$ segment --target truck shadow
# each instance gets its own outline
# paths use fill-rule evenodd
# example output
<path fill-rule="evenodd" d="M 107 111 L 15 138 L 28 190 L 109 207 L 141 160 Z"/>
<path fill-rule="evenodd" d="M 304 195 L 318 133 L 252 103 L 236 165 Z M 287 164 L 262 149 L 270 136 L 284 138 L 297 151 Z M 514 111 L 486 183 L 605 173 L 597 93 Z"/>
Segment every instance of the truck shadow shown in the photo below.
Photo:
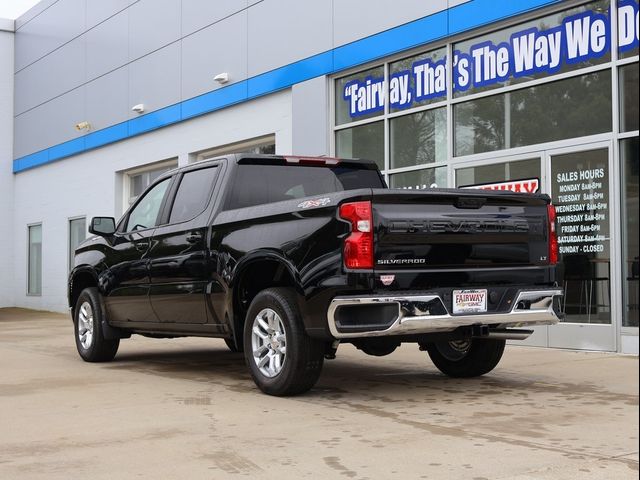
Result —
<path fill-rule="evenodd" d="M 557 399 L 572 397 L 593 389 L 592 385 L 559 384 L 551 385 L 538 382 L 539 378 L 529 377 L 521 372 L 516 373 L 499 367 L 491 373 L 483 377 L 467 379 L 455 379 L 442 375 L 431 363 L 426 356 L 414 363 L 393 361 L 393 354 L 383 359 L 363 356 L 349 355 L 325 362 L 323 372 L 315 388 L 298 398 L 315 399 L 377 399 L 386 403 L 405 402 L 475 402 L 497 396 L 516 404 L 528 401 L 531 394 L 543 393 L 560 395 Z M 236 392 L 259 393 L 248 372 L 243 354 L 229 352 L 224 345 L 212 344 L 211 348 L 156 349 L 136 352 L 121 352 L 106 368 L 199 382 L 211 386 L 223 387 Z"/>

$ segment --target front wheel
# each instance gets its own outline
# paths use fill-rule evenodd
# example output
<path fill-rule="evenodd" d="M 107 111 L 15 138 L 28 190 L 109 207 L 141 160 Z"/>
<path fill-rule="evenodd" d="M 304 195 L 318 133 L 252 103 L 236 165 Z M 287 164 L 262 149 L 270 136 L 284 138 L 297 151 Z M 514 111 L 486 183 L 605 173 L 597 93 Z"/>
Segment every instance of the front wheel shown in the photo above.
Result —
<path fill-rule="evenodd" d="M 244 333 L 244 353 L 252 377 L 257 386 L 265 393 L 277 396 L 285 396 L 299 394 L 307 391 L 313 387 L 319 378 L 323 364 L 324 354 L 324 344 L 306 335 L 297 305 L 294 291 L 286 288 L 271 288 L 262 291 L 254 298 L 249 308 L 245 322 Z"/>
<path fill-rule="evenodd" d="M 105 318 L 105 313 L 100 294 L 96 288 L 86 288 L 81 293 L 78 298 L 74 312 L 74 329 L 76 346 L 79 354 L 84 361 L 91 362 L 104 362 L 112 360 L 116 355 L 119 345 L 119 339 L 105 339 L 103 334 L 102 323 Z"/>
<path fill-rule="evenodd" d="M 463 378 L 481 376 L 493 370 L 499 362 L 503 354 L 505 346 L 505 340 L 473 339 L 468 340 L 432 343 L 427 345 L 428 354 L 435 365 L 441 372 L 449 376 Z"/>

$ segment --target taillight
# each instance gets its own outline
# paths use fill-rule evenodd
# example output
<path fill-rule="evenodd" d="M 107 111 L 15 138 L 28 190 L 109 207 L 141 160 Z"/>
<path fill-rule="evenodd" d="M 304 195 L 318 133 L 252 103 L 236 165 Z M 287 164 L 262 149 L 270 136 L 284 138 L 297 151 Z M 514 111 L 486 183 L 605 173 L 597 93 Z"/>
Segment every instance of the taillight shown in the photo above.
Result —
<path fill-rule="evenodd" d="M 556 226 L 556 210 L 553 204 L 549 204 L 547 209 L 548 211 L 548 219 L 549 241 L 549 264 L 554 265 L 558 263 L 559 257 L 558 239 L 557 235 Z"/>
<path fill-rule="evenodd" d="M 345 267 L 351 269 L 373 269 L 373 250 L 374 246 L 373 235 L 372 207 L 370 201 L 363 201 L 361 202 L 353 202 L 342 204 L 339 209 L 339 216 L 351 223 L 351 234 L 345 239 L 344 244 L 343 255 Z"/>

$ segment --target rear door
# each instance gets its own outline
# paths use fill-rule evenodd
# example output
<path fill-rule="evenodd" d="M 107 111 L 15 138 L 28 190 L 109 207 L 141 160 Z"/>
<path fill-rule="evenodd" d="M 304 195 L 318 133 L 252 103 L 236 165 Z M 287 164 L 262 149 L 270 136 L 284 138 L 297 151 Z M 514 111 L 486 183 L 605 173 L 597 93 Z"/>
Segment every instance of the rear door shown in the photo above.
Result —
<path fill-rule="evenodd" d="M 207 246 L 208 242 L 210 207 L 214 193 L 214 187 L 222 167 L 220 162 L 203 168 L 194 168 L 181 172 L 177 177 L 165 209 L 163 223 L 155 230 L 151 247 L 148 255 L 150 260 L 150 294 L 151 304 L 156 315 L 161 322 L 194 324 L 203 324 L 207 322 L 206 295 L 209 282 L 210 260 Z"/>

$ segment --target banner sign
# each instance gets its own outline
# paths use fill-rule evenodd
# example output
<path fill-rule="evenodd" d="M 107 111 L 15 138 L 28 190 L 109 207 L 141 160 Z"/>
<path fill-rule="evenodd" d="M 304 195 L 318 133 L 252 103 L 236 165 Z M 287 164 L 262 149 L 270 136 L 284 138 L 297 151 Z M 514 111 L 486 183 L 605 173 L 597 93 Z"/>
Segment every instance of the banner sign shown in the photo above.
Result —
<path fill-rule="evenodd" d="M 455 51 L 453 61 L 454 90 L 460 91 L 486 86 L 513 78 L 523 77 L 542 72 L 553 74 L 558 72 L 562 66 L 582 62 L 603 56 L 611 50 L 611 25 L 609 13 L 588 10 L 563 19 L 561 25 L 542 30 L 529 28 L 512 34 L 508 42 L 495 44 L 491 41 L 484 41 L 471 46 L 468 52 Z M 393 73 L 390 77 L 388 89 L 389 103 L 392 108 L 409 108 L 413 103 L 439 97 L 446 97 L 448 83 L 446 57 L 438 61 L 427 59 L 413 63 L 410 69 Z M 387 86 L 384 78 L 368 77 L 362 80 L 357 79 L 345 84 L 342 96 L 349 105 L 349 115 L 353 118 L 384 110 Z M 638 3 L 633 0 L 621 0 L 618 9 L 618 44 L 621 52 L 638 47 L 639 42 Z"/>
<path fill-rule="evenodd" d="M 540 182 L 538 178 L 533 178 L 531 179 L 527 179 L 508 181 L 496 183 L 481 184 L 458 187 L 464 189 L 480 189 L 487 190 L 510 191 L 517 193 L 535 193 L 539 192 Z"/>

